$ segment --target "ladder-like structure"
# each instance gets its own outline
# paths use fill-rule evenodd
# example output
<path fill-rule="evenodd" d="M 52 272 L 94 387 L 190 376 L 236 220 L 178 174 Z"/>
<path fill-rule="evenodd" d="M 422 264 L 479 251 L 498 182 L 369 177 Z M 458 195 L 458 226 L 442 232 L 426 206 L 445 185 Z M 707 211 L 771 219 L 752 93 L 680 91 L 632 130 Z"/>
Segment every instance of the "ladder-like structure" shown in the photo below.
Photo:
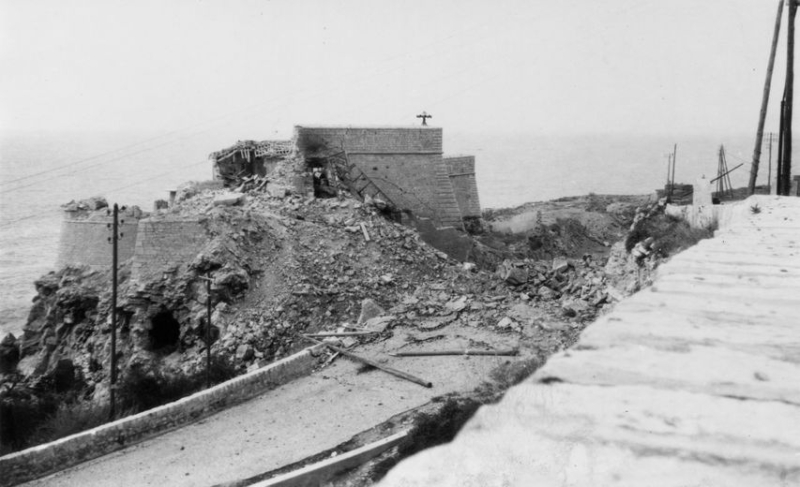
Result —
<path fill-rule="evenodd" d="M 424 207 L 430 215 L 435 215 L 437 211 L 417 195 L 404 189 L 388 179 L 380 178 L 372 178 L 356 164 L 349 161 L 347 157 L 347 152 L 343 150 L 327 157 L 328 162 L 333 166 L 339 179 L 347 186 L 352 195 L 363 201 L 368 197 L 385 202 L 389 211 L 399 222 L 404 208 L 387 195 L 385 191 L 376 183 L 376 179 L 386 187 L 392 187 L 403 197 L 415 201 L 420 207 Z M 443 225 L 435 219 L 437 227 L 448 226 L 464 229 L 463 223 L 460 219 L 456 222 L 452 222 L 448 225 Z M 458 205 L 453 197 L 452 205 Z"/>
<path fill-rule="evenodd" d="M 333 166 L 339 178 L 349 189 L 352 195 L 363 201 L 368 196 L 374 199 L 379 199 L 392 206 L 397 206 L 374 181 L 366 175 L 362 169 L 355 164 L 348 161 L 346 151 L 343 151 L 327 158 Z"/>

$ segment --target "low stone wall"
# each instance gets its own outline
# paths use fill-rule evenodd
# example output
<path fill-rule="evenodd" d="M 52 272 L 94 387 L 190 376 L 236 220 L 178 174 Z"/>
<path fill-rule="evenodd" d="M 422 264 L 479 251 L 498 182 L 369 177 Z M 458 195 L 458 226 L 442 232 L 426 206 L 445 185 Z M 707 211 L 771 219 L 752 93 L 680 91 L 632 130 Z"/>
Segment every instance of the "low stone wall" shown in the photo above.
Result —
<path fill-rule="evenodd" d="M 52 442 L 0 457 L 0 486 L 9 486 L 35 479 L 123 448 L 189 423 L 244 401 L 292 380 L 310 373 L 317 360 L 317 354 L 321 346 L 315 346 L 262 368 L 177 401 L 74 435 Z"/>
<path fill-rule="evenodd" d="M 717 230 L 724 230 L 736 222 L 745 219 L 750 212 L 758 211 L 757 208 L 762 208 L 772 200 L 779 197 L 771 195 L 753 195 L 742 201 L 719 205 L 700 206 L 690 205 L 683 206 L 675 205 L 667 205 L 665 212 L 669 215 L 684 219 L 694 228 L 704 228 L 712 224 L 717 226 Z"/>

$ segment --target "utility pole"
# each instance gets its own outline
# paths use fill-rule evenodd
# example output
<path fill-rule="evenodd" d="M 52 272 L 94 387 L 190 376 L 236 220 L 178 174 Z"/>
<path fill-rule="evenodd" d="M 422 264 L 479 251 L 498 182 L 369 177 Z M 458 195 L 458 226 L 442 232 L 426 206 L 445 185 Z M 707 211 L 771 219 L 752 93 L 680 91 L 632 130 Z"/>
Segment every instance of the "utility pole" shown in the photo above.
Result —
<path fill-rule="evenodd" d="M 210 371 L 211 367 L 211 320 L 212 316 L 211 297 L 211 283 L 210 272 L 206 279 L 207 301 L 207 310 L 206 341 L 206 387 L 210 389 L 211 385 Z"/>
<path fill-rule="evenodd" d="M 206 352 L 206 388 L 210 388 L 211 384 L 210 370 L 211 368 L 211 322 L 212 316 L 211 293 L 211 285 L 213 280 L 210 276 L 210 270 L 206 277 L 200 276 L 198 277 L 206 282 L 207 300 L 206 306 L 207 312 L 205 332 Z"/>
<path fill-rule="evenodd" d="M 665 191 L 665 195 L 667 199 L 667 203 L 671 202 L 670 201 L 671 190 L 670 187 L 670 178 L 672 163 L 672 154 L 668 152 L 668 161 L 666 178 Z"/>
<path fill-rule="evenodd" d="M 788 197 L 791 187 L 792 157 L 792 123 L 793 101 L 794 54 L 795 20 L 798 4 L 797 0 L 788 0 L 787 31 L 787 57 L 785 91 L 785 104 L 783 114 L 784 123 L 783 144 L 783 155 L 780 194 Z"/>
<path fill-rule="evenodd" d="M 776 195 L 782 195 L 782 178 L 784 158 L 784 129 L 785 115 L 784 117 L 785 109 L 785 93 L 780 106 L 779 134 L 778 135 L 778 148 L 776 174 Z"/>
<path fill-rule="evenodd" d="M 768 134 L 769 138 L 769 160 L 768 169 L 767 190 L 767 194 L 771 194 L 771 188 L 772 184 L 771 175 L 772 150 L 773 136 L 774 134 L 771 132 Z"/>
<path fill-rule="evenodd" d="M 118 261 L 118 245 L 119 233 L 118 216 L 119 208 L 116 202 L 113 207 L 113 212 L 112 235 L 110 238 L 112 245 L 112 292 L 111 315 L 112 320 L 111 327 L 111 342 L 110 387 L 110 405 L 109 420 L 114 421 L 116 414 L 116 393 L 117 385 L 116 340 L 117 316 L 117 285 L 118 277 L 117 273 Z"/>
<path fill-rule="evenodd" d="M 758 125 L 748 188 L 750 196 L 755 193 L 756 182 L 761 152 L 761 147 L 763 136 L 764 125 L 767 112 L 773 70 L 779 36 L 782 13 L 784 0 L 779 0 L 778 7 L 770 53 L 767 70 L 765 84 L 762 97 L 762 101 Z"/>
<path fill-rule="evenodd" d="M 677 147 L 677 143 L 675 143 L 673 152 L 672 157 L 672 167 L 671 182 L 669 194 L 668 202 L 671 202 L 674 190 L 675 184 L 675 169 L 676 163 Z"/>

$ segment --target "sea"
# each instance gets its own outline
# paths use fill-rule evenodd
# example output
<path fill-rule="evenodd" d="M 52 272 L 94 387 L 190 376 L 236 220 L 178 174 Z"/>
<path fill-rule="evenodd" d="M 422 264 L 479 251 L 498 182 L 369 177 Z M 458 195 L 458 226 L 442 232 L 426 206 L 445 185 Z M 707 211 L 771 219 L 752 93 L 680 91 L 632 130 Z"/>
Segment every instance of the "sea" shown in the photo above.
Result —
<path fill-rule="evenodd" d="M 185 182 L 209 180 L 211 176 L 210 153 L 233 144 L 236 140 L 222 134 L 205 133 L 185 134 L 180 132 L 160 134 L 125 132 L 12 132 L 0 134 L 0 335 L 19 334 L 27 318 L 35 292 L 34 280 L 55 269 L 63 203 L 103 195 L 110 204 L 136 205 L 148 212 L 156 199 L 166 199 L 170 190 Z M 701 176 L 713 176 L 717 173 L 719 147 L 724 144 L 728 167 L 744 164 L 730 174 L 734 187 L 746 186 L 755 137 L 742 135 L 724 136 L 621 135 L 583 134 L 553 136 L 531 133 L 452 133 L 444 129 L 444 149 L 446 154 L 471 154 L 476 156 L 476 170 L 480 201 L 483 208 L 500 208 L 516 206 L 528 202 L 588 194 L 650 194 L 666 183 L 668 155 L 677 145 L 675 178 L 677 183 L 692 183 Z M 768 147 L 765 143 L 762 155 L 761 182 L 767 174 Z M 260 138 L 281 138 L 268 135 Z"/>

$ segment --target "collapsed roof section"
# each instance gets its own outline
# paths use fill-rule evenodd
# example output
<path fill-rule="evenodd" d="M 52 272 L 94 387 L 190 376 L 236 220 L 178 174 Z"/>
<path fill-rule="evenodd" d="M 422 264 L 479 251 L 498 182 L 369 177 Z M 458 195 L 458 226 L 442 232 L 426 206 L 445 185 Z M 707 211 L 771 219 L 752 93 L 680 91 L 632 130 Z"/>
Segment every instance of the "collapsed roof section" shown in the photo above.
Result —
<path fill-rule="evenodd" d="M 267 176 L 279 160 L 292 154 L 294 150 L 294 142 L 289 140 L 268 140 L 260 141 L 246 140 L 240 141 L 230 147 L 210 154 L 209 159 L 213 161 L 214 179 L 223 180 L 227 186 L 237 184 L 241 178 L 251 176 Z"/>

